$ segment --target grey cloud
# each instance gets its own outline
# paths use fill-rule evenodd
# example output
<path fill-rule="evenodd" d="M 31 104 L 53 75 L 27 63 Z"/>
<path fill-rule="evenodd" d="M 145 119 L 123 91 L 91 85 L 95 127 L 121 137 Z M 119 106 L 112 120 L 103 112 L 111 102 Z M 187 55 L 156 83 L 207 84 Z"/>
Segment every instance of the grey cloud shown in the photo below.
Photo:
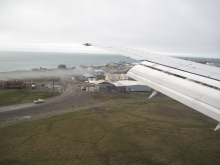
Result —
<path fill-rule="evenodd" d="M 10 1 L 2 0 L 0 7 L 0 49 L 4 50 L 4 45 L 19 45 L 20 43 L 37 45 L 48 44 L 53 45 L 62 44 L 81 44 L 85 42 L 90 42 L 118 44 L 152 50 L 156 52 L 180 53 L 207 54 L 214 54 L 220 55 L 220 22 L 220 11 L 218 8 L 220 1 L 215 0 L 211 1 L 188 0 L 184 1 L 140 0 L 121 1 L 113 0 L 101 1 L 103 0 L 59 1 L 35 1 L 26 1 L 22 0 L 18 1 Z"/>

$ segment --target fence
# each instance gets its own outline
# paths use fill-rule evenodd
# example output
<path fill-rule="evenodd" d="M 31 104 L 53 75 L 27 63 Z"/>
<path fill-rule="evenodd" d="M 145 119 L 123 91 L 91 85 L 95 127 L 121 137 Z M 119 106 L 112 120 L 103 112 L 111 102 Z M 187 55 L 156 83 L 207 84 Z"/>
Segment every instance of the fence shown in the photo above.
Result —
<path fill-rule="evenodd" d="M 0 124 L 0 128 L 1 128 L 13 125 L 24 123 L 31 121 L 33 121 L 46 118 L 49 117 L 56 116 L 72 112 L 88 109 L 99 107 L 107 105 L 124 104 L 136 103 L 153 102 L 168 101 L 172 101 L 173 99 L 166 96 L 162 97 L 155 97 L 150 99 L 146 98 L 141 98 L 127 99 L 123 99 L 111 100 L 103 102 L 100 102 L 95 104 L 91 104 L 83 106 L 78 107 L 70 108 L 60 111 L 55 111 L 47 113 L 32 116 L 29 118 L 17 118 L 16 120 L 1 122 Z"/>

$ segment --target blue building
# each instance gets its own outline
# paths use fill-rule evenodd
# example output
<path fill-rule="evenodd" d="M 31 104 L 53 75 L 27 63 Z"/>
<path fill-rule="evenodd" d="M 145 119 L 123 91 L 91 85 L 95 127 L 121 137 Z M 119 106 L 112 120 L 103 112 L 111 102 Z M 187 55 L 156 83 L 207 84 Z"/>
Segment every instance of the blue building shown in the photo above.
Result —
<path fill-rule="evenodd" d="M 58 69 L 66 69 L 66 65 L 62 64 L 61 63 L 58 67 Z"/>

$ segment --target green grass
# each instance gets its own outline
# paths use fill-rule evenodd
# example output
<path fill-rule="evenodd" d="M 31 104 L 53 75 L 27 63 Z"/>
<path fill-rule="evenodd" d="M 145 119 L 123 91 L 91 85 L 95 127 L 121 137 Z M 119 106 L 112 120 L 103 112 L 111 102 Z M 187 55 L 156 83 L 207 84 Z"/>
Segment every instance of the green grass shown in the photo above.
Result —
<path fill-rule="evenodd" d="M 19 89 L 0 89 L 0 106 L 3 106 L 17 104 L 23 103 L 32 102 L 37 99 L 39 98 L 43 99 L 54 96 L 52 93 L 44 92 L 46 93 L 38 92 L 30 92 L 28 91 L 32 88 L 30 87 L 25 87 L 27 88 Z M 54 94 L 56 95 L 60 94 L 58 92 Z"/>
<path fill-rule="evenodd" d="M 149 97 L 150 95 L 150 93 L 141 93 L 143 94 L 137 93 L 91 93 L 91 97 L 95 99 L 99 99 L 101 101 L 115 100 L 118 99 L 129 99 L 134 98 Z"/>
<path fill-rule="evenodd" d="M 122 93 L 90 93 L 91 97 L 95 99 L 99 99 L 97 100 L 102 101 L 114 100 L 121 99 L 128 99 L 143 98 L 149 98 L 149 97 L 151 94 L 151 92 L 141 93 L 137 92 L 133 93 L 135 92 L 129 92 L 131 93 L 128 92 L 124 93 L 120 92 Z M 158 99 L 161 98 L 168 97 L 162 94 L 158 94 L 160 95 L 156 96 Z"/>
<path fill-rule="evenodd" d="M 160 103 L 146 103 L 115 105 L 110 105 L 76 112 L 13 126 L 0 129 L 0 164 L 68 164 L 134 164 L 170 165 L 181 164 L 198 164 L 202 165 L 213 164 L 219 164 L 220 158 L 219 156 L 220 152 L 220 132 L 212 132 L 217 123 L 211 119 L 177 102 L 162 102 Z"/>

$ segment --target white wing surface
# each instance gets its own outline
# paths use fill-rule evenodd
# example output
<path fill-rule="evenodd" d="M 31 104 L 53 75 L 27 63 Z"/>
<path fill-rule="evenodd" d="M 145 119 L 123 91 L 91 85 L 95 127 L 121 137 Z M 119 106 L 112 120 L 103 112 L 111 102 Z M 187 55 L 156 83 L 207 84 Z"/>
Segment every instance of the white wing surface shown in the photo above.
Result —
<path fill-rule="evenodd" d="M 125 56 L 131 58 L 142 61 L 139 65 L 137 65 L 130 69 L 127 75 L 143 83 L 156 90 L 153 94 L 154 95 L 159 92 L 163 93 L 168 96 L 173 98 L 178 101 L 208 116 L 218 121 L 219 123 L 215 130 L 220 129 L 220 68 L 215 67 L 193 62 L 155 54 L 132 49 L 120 46 L 108 46 L 86 43 L 85 46 L 93 46 L 105 49 Z"/>

